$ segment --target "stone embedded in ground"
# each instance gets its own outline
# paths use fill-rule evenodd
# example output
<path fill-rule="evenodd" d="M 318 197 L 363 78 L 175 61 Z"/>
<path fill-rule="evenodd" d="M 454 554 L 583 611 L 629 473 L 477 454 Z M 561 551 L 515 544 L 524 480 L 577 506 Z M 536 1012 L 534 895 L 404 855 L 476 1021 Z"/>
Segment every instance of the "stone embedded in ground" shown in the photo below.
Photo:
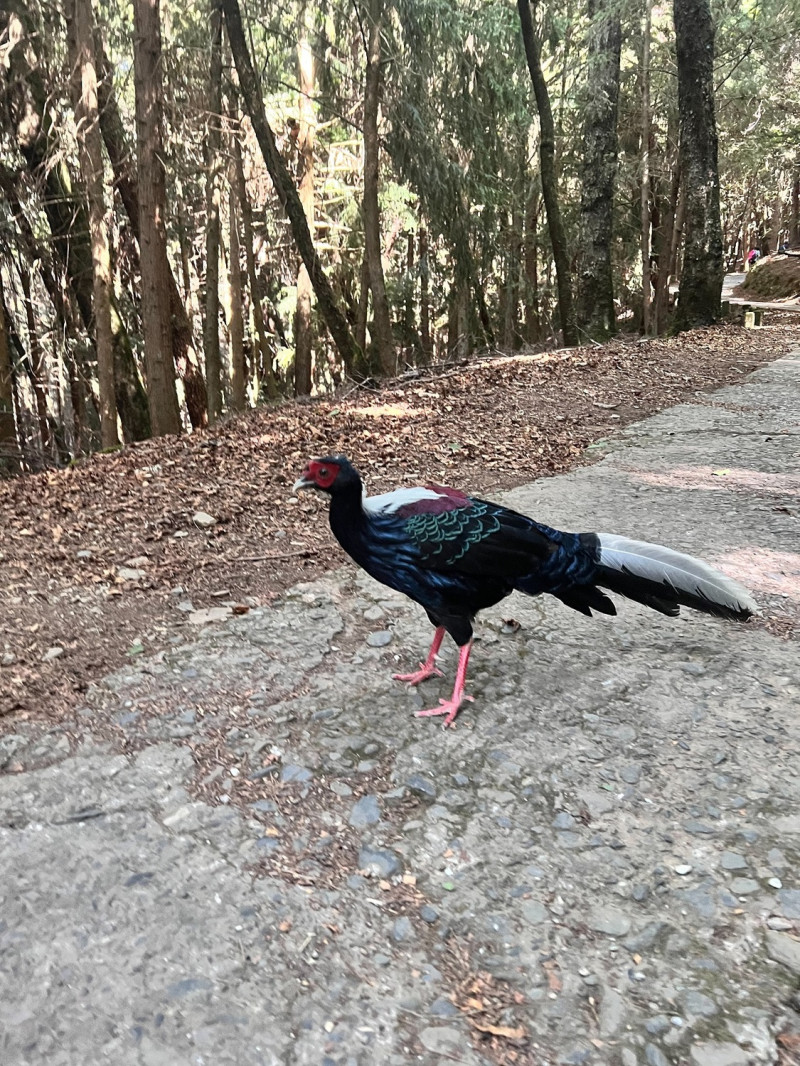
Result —
<path fill-rule="evenodd" d="M 624 936 L 630 931 L 631 921 L 629 917 L 617 909 L 609 907 L 605 909 L 594 908 L 588 913 L 587 924 L 590 929 L 611 937 L 619 937 Z"/>
<path fill-rule="evenodd" d="M 401 871 L 402 866 L 399 856 L 388 849 L 376 848 L 369 845 L 363 845 L 358 854 L 358 868 L 367 872 L 387 879 Z"/>
<path fill-rule="evenodd" d="M 365 795 L 359 799 L 353 807 L 348 818 L 349 824 L 355 828 L 364 828 L 368 826 L 373 825 L 380 821 L 381 815 L 379 804 L 376 796 L 372 795 Z"/>
<path fill-rule="evenodd" d="M 200 528 L 205 529 L 211 528 L 217 524 L 217 519 L 213 516 L 203 511 L 198 511 L 193 516 L 193 523 Z"/>

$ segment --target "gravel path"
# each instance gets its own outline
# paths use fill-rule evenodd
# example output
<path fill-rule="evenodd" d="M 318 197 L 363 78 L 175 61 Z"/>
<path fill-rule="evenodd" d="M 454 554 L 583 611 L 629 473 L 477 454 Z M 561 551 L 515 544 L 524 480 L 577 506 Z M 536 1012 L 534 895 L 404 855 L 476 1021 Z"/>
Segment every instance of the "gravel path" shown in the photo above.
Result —
<path fill-rule="evenodd" d="M 195 641 L 133 664 L 93 689 L 71 730 L 28 738 L 23 727 L 0 746 L 0 1062 L 5 1066 L 220 1066 L 439 1063 L 741 1066 L 791 1061 L 800 1040 L 800 726 L 800 655 L 791 629 L 800 609 L 800 355 L 766 366 L 747 381 L 635 424 L 607 444 L 600 463 L 510 492 L 503 501 L 562 528 L 610 530 L 700 554 L 750 585 L 770 621 L 740 626 L 688 614 L 675 621 L 625 603 L 617 619 L 585 619 L 558 604 L 516 597 L 484 615 L 472 660 L 471 703 L 449 733 L 408 713 L 450 690 L 448 678 L 408 693 L 388 676 L 426 651 L 431 630 L 422 612 L 349 568 L 289 592 L 280 603 L 204 629 Z M 456 654 L 450 645 L 443 666 L 451 678 Z"/>

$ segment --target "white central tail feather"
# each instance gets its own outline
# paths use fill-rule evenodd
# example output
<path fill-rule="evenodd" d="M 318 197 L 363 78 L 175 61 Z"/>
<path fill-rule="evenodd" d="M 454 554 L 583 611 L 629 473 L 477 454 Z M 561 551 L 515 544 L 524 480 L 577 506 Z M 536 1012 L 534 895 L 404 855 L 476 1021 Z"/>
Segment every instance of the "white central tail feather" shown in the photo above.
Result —
<path fill-rule="evenodd" d="M 598 533 L 600 549 L 599 564 L 607 568 L 659 583 L 666 582 L 676 589 L 736 612 L 757 612 L 758 608 L 754 600 L 742 586 L 699 559 L 656 544 L 638 541 L 614 534 Z"/>

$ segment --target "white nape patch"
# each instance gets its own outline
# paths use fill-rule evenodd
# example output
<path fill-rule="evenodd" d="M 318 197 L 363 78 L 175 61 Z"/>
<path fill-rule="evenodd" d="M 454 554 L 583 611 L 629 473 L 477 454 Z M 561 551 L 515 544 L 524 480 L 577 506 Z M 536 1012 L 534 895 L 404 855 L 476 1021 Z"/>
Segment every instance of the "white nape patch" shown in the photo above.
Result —
<path fill-rule="evenodd" d="M 715 603 L 737 610 L 747 609 L 756 614 L 758 607 L 745 588 L 701 560 L 659 545 L 634 540 L 615 534 L 597 533 L 600 544 L 600 564 L 614 570 L 626 570 L 634 575 L 660 582 L 667 581 L 676 588 L 692 594 L 698 593 Z"/>
<path fill-rule="evenodd" d="M 442 494 L 427 488 L 421 486 L 403 488 L 379 495 L 362 497 L 362 506 L 368 512 L 375 514 L 392 514 L 402 507 L 424 499 L 436 500 L 441 498 Z"/>

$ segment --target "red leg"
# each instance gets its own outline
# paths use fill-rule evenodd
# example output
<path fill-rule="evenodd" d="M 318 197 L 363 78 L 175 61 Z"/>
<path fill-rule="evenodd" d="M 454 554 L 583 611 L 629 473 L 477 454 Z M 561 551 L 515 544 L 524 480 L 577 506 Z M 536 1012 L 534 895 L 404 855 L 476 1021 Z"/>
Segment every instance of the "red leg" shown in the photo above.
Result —
<path fill-rule="evenodd" d="M 436 628 L 426 663 L 420 663 L 419 671 L 409 674 L 392 674 L 393 679 L 406 682 L 410 685 L 415 685 L 432 676 L 443 676 L 441 672 L 435 665 L 435 660 L 446 631 L 442 625 Z"/>
<path fill-rule="evenodd" d="M 463 694 L 472 641 L 460 648 L 459 660 L 453 692 L 450 700 L 440 699 L 440 707 L 415 712 L 415 717 L 421 717 L 445 715 L 444 727 L 452 725 L 459 711 L 461 704 L 465 701 L 473 701 L 473 696 Z"/>

